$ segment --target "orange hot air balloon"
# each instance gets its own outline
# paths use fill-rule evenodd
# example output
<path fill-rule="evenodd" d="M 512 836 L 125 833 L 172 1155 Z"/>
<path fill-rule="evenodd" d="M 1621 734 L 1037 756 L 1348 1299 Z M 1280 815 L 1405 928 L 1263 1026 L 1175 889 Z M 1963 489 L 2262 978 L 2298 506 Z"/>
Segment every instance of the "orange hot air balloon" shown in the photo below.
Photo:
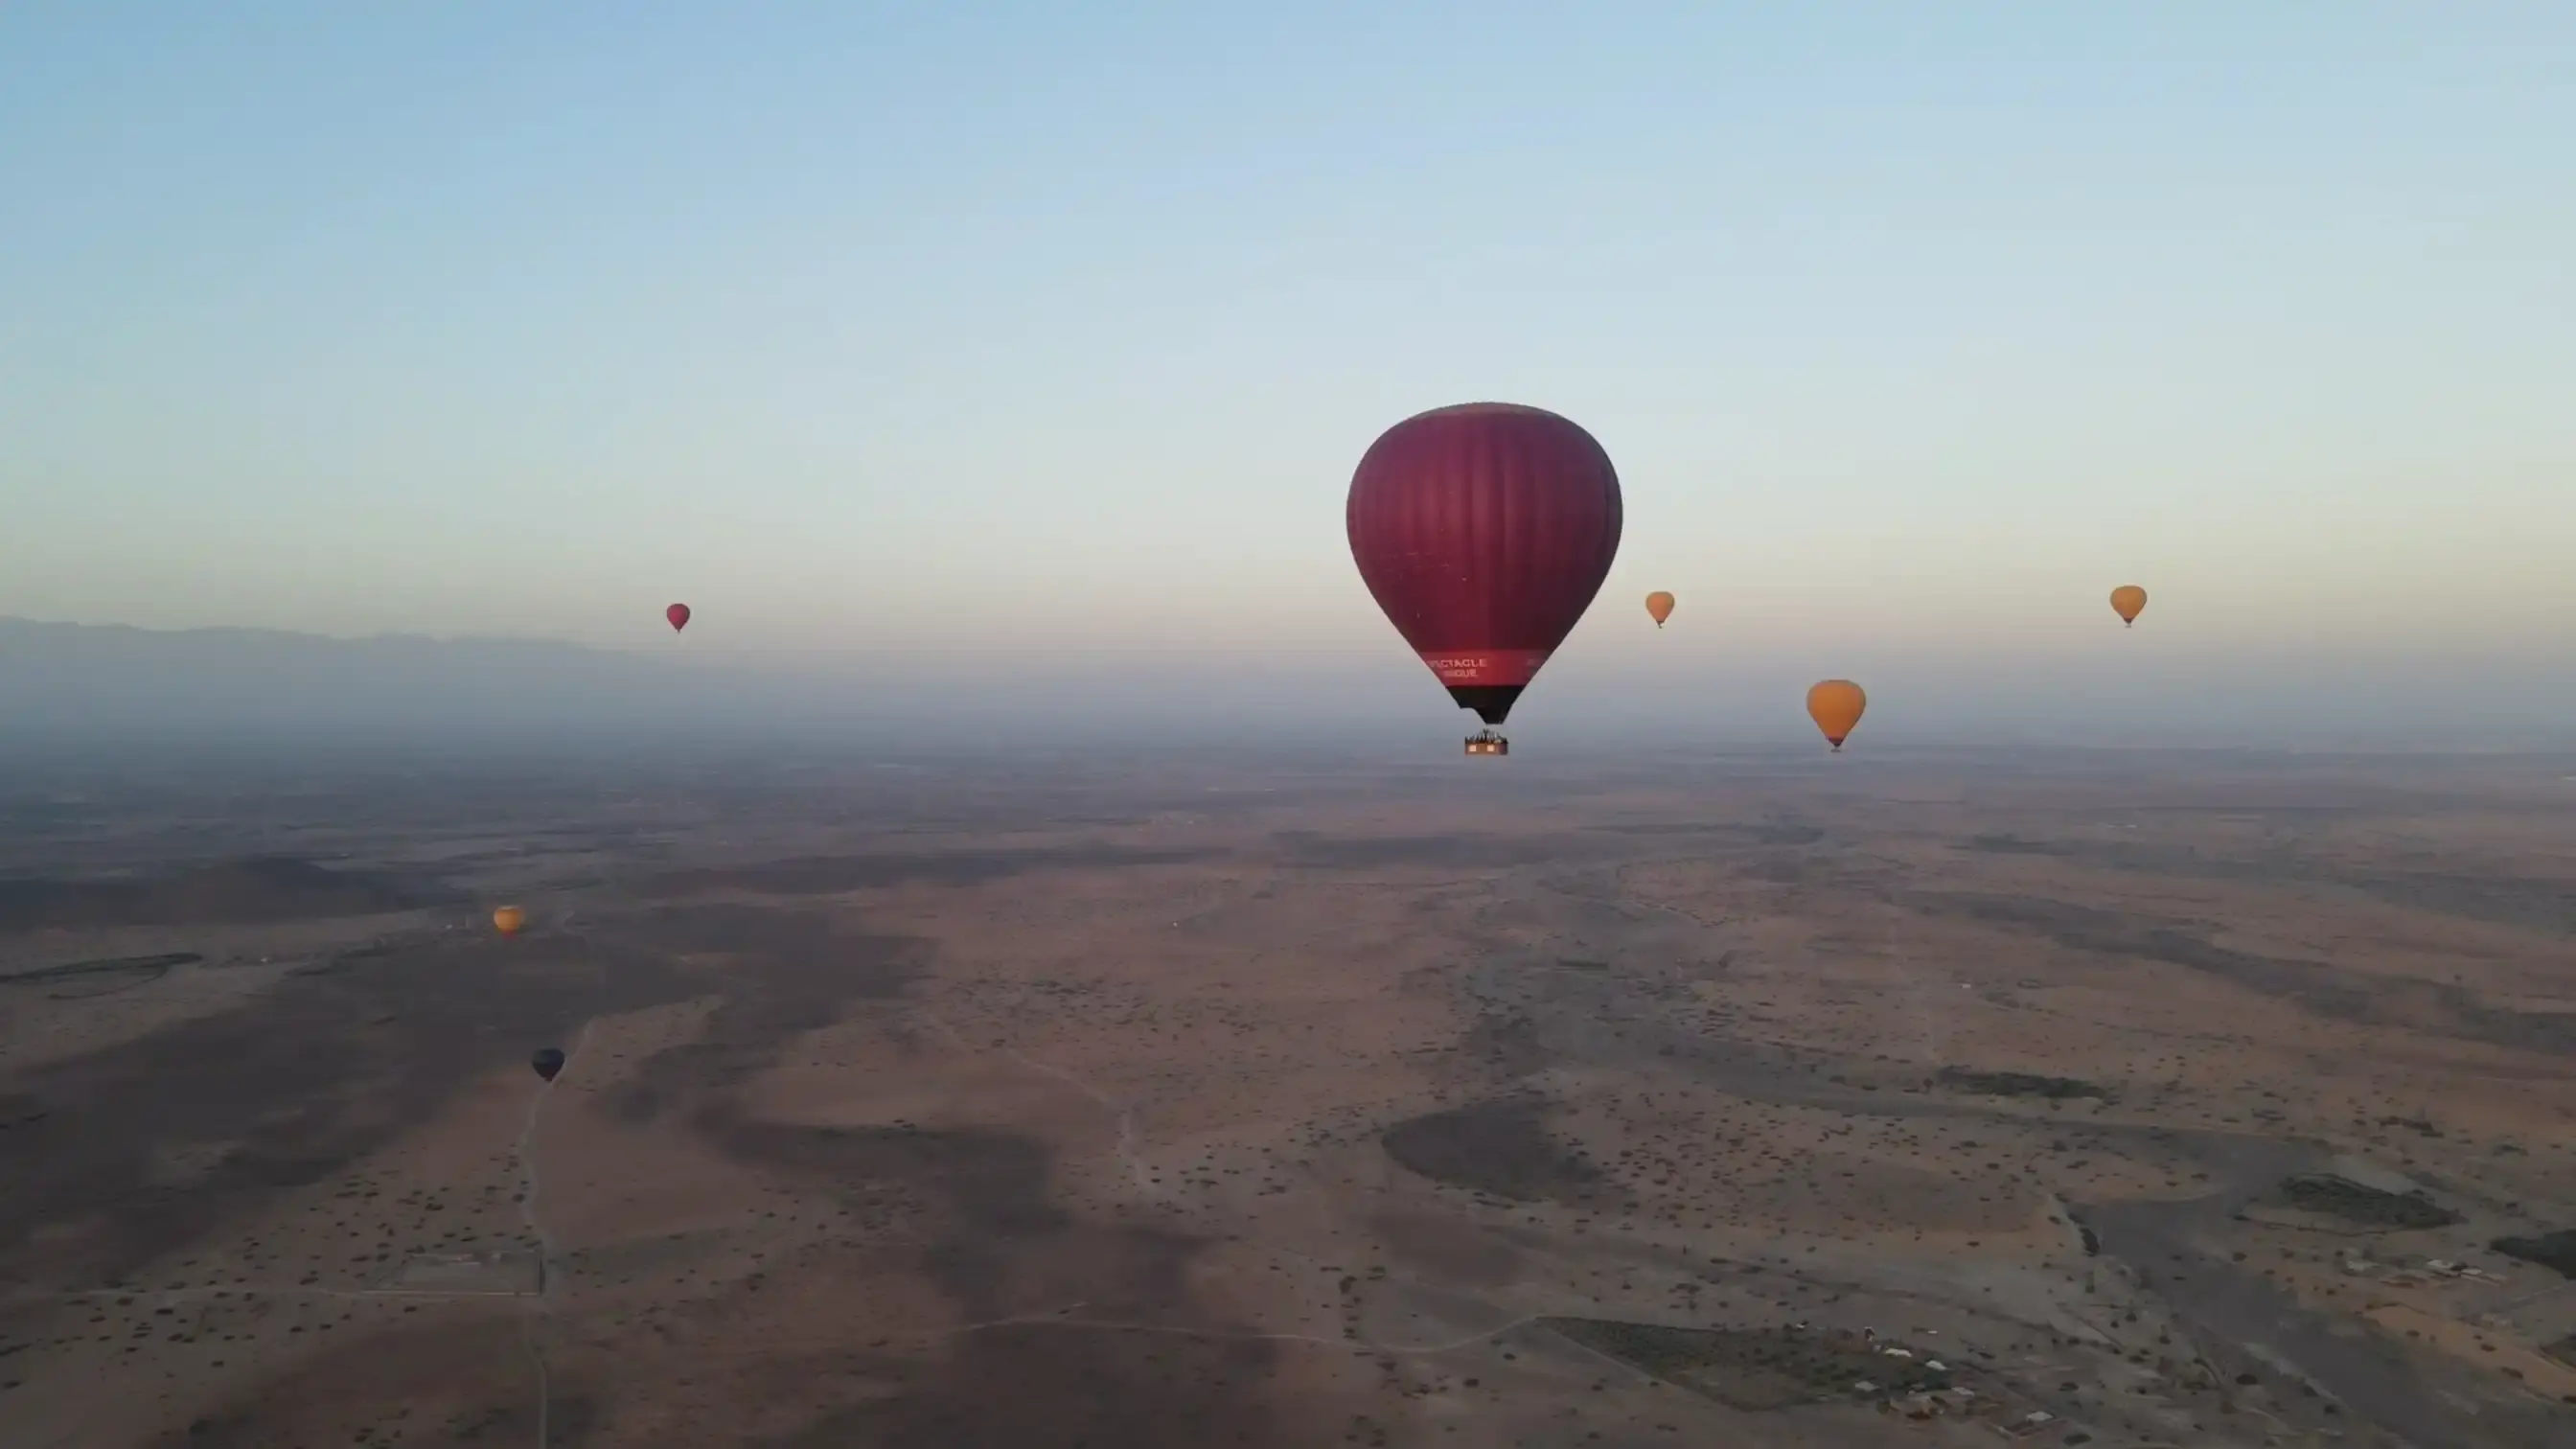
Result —
<path fill-rule="evenodd" d="M 1676 600 L 1674 595 L 1666 590 L 1649 593 L 1646 600 L 1646 610 L 1660 630 L 1673 612 Z"/>
<path fill-rule="evenodd" d="M 2147 594 L 2143 588 L 2135 585 L 2124 585 L 2114 589 L 2109 596 L 2112 609 L 2122 618 L 2125 627 L 2133 625 L 2135 619 L 2143 610 L 2147 602 Z"/>
<path fill-rule="evenodd" d="M 504 906 L 494 911 L 492 917 L 493 923 L 503 936 L 514 936 L 522 930 L 526 920 L 526 914 L 522 908 L 515 906 Z"/>
<path fill-rule="evenodd" d="M 1861 687 L 1851 681 L 1837 679 L 1819 682 L 1807 692 L 1806 708 L 1837 753 L 1866 710 L 1866 696 Z"/>

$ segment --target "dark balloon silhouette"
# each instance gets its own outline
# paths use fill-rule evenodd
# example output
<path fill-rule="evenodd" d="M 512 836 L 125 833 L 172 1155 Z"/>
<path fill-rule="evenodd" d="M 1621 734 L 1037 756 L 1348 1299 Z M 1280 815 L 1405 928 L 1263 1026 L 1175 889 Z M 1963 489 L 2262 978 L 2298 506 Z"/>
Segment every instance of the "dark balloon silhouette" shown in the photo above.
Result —
<path fill-rule="evenodd" d="M 1461 707 L 1474 710 L 1487 725 L 1501 724 L 1526 686 L 1587 610 L 1611 567 L 1621 539 L 1624 507 L 1616 472 L 1601 445 L 1577 423 L 1537 408 L 1495 402 L 1439 408 L 1399 422 L 1374 441 L 1355 470 L 1346 505 L 1346 525 L 1353 557 L 1374 600 Z"/>
<path fill-rule="evenodd" d="M 692 616 L 689 606 L 684 603 L 672 603 L 666 610 L 666 618 L 675 632 L 684 629 Z"/>
<path fill-rule="evenodd" d="M 532 1058 L 532 1066 L 541 1077 L 551 1083 L 565 1064 L 566 1056 L 560 1049 L 549 1047 L 536 1051 Z"/>

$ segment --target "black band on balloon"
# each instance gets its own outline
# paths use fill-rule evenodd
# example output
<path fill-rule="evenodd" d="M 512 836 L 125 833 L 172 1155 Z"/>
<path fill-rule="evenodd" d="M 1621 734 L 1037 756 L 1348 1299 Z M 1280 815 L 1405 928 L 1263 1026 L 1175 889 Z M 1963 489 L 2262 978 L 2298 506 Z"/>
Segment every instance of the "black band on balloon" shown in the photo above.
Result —
<path fill-rule="evenodd" d="M 1517 685 L 1452 685 L 1447 689 L 1459 707 L 1476 711 L 1483 722 L 1489 725 L 1503 724 L 1513 705 L 1526 686 Z"/>

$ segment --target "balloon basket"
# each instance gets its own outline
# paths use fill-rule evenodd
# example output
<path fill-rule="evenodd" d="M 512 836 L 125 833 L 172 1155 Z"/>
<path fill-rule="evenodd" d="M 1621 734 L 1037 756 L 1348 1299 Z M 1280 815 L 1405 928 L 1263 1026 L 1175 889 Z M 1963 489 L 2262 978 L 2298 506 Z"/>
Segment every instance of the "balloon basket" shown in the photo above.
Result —
<path fill-rule="evenodd" d="M 1464 753 L 1469 756 L 1505 756 L 1510 752 L 1507 739 L 1490 731 L 1483 731 L 1464 740 Z"/>

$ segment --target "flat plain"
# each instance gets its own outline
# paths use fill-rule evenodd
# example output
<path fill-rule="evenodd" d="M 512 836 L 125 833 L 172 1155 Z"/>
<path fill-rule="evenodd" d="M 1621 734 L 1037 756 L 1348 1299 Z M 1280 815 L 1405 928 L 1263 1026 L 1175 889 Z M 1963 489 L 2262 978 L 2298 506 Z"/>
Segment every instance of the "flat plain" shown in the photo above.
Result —
<path fill-rule="evenodd" d="M 981 761 L 17 780 L 0 844 L 0 1446 L 1157 1446 L 2262 1445 L 2567 1446 L 2576 1436 L 2576 770 L 2568 759 L 2132 753 L 1886 756 L 1853 750 L 1653 759 Z M 531 914 L 515 940 L 487 923 L 505 901 Z M 551 1085 L 527 1065 L 548 1044 L 570 1055 Z"/>

